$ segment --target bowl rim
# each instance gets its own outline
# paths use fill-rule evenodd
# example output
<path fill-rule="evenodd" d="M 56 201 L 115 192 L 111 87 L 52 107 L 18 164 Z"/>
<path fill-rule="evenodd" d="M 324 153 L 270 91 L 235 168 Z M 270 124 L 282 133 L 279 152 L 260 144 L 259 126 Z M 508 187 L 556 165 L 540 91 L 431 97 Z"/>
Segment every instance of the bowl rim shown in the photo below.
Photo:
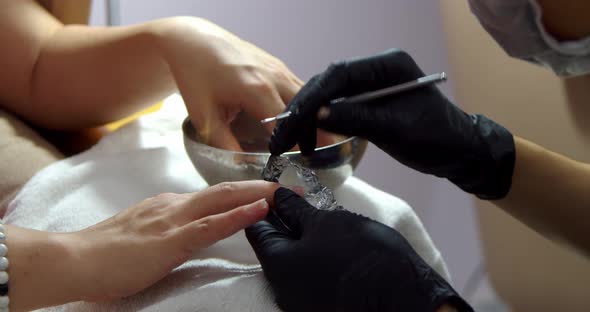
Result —
<path fill-rule="evenodd" d="M 204 147 L 212 149 L 223 152 L 230 152 L 235 155 L 252 156 L 269 156 L 272 154 L 269 152 L 249 152 L 233 151 L 222 149 L 215 147 L 199 142 L 188 136 L 185 130 L 185 124 L 190 122 L 190 126 L 194 128 L 190 121 L 190 117 L 187 116 L 183 122 L 182 127 L 183 137 L 198 145 L 204 146 Z M 341 145 L 345 144 L 356 139 L 361 137 L 352 136 L 333 144 L 320 147 L 314 149 L 314 151 L 320 151 L 332 148 Z M 300 151 L 292 151 L 290 152 L 286 152 L 280 155 L 290 156 L 295 155 L 302 155 Z"/>

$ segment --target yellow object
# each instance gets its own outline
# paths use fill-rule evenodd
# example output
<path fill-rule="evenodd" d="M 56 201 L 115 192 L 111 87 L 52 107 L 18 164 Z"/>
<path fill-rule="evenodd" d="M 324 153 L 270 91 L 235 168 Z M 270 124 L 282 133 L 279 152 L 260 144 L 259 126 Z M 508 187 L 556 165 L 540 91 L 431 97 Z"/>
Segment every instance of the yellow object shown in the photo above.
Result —
<path fill-rule="evenodd" d="M 149 107 L 130 116 L 122 119 L 118 121 L 113 122 L 106 125 L 105 126 L 109 131 L 113 131 L 136 119 L 141 116 L 144 115 L 158 111 L 161 108 L 162 102 L 159 102 Z"/>
<path fill-rule="evenodd" d="M 87 24 L 90 14 L 91 0 L 36 0 L 41 5 L 60 21 L 65 24 Z"/>

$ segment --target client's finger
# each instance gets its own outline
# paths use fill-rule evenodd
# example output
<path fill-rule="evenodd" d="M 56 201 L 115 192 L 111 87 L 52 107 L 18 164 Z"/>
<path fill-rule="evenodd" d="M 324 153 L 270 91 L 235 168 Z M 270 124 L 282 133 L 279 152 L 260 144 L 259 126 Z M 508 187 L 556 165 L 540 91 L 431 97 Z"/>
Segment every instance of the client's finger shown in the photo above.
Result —
<path fill-rule="evenodd" d="M 226 108 L 221 107 L 209 96 L 204 93 L 190 103 L 198 103 L 198 107 L 194 104 L 186 105 L 191 119 L 191 123 L 199 136 L 202 143 L 218 148 L 236 151 L 241 151 L 240 145 L 230 129 L 231 117 L 232 119 L 239 110 L 229 113 Z"/>
<path fill-rule="evenodd" d="M 291 73 L 290 76 L 292 81 L 301 88 L 305 83 L 305 82 L 295 75 L 296 74 Z"/>
<path fill-rule="evenodd" d="M 243 151 L 239 143 L 228 125 L 218 125 L 211 129 L 206 144 L 218 148 L 228 150 L 241 152 Z"/>
<path fill-rule="evenodd" d="M 294 78 L 287 77 L 286 79 L 283 79 L 276 82 L 278 92 L 283 102 L 283 103 L 287 103 L 293 99 L 293 98 L 298 92 L 301 88 L 303 84 L 301 84 Z"/>
<path fill-rule="evenodd" d="M 205 248 L 218 241 L 232 235 L 238 231 L 247 227 L 264 218 L 268 212 L 269 206 L 265 199 L 219 214 L 209 216 L 192 222 L 180 228 L 177 238 L 183 247 L 193 251 L 201 248 Z"/>
<path fill-rule="evenodd" d="M 190 200 L 185 212 L 185 216 L 192 220 L 194 220 L 211 215 L 223 213 L 231 210 L 237 207 L 244 205 L 263 199 L 272 205 L 274 202 L 274 192 L 280 186 L 276 183 L 258 180 L 256 181 L 224 182 L 210 187 L 200 192 L 194 194 Z"/>
<path fill-rule="evenodd" d="M 259 88 L 252 88 L 246 103 L 243 107 L 245 112 L 257 120 L 260 120 L 277 115 L 284 111 L 286 106 L 277 89 L 272 83 L 265 84 L 261 83 Z M 270 134 L 271 134 L 275 123 L 267 123 L 263 125 Z"/>

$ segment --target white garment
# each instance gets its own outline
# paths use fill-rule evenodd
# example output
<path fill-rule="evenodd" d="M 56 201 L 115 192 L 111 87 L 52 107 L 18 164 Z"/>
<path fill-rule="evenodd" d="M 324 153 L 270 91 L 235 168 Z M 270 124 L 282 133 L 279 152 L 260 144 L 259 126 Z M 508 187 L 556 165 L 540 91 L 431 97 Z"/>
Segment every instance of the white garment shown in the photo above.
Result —
<path fill-rule="evenodd" d="M 575 41 L 559 41 L 546 30 L 542 22 L 542 11 L 536 0 L 468 0 L 472 11 L 476 15 L 483 26 L 509 55 L 549 67 L 557 74 L 563 76 L 572 76 L 585 74 L 590 72 L 590 36 Z"/>
<path fill-rule="evenodd" d="M 206 184 L 195 171 L 182 146 L 181 122 L 186 115 L 182 100 L 177 94 L 167 99 L 159 112 L 145 117 L 107 136 L 89 151 L 51 165 L 34 176 L 9 205 L 5 218 L 6 223 L 39 230 L 64 232 L 79 230 L 97 223 L 146 198 L 165 192 L 193 192 L 205 188 Z M 178 267 L 164 279 L 138 294 L 122 300 L 95 304 L 79 302 L 49 309 L 51 311 L 276 311 L 269 288 L 254 254 L 242 231 L 194 255 L 193 259 Z M 445 264 L 416 215 L 406 203 L 395 197 L 380 191 L 355 178 L 350 178 L 344 185 L 335 191 L 336 198 L 345 207 L 398 229 L 425 260 L 444 277 L 449 277 Z"/>

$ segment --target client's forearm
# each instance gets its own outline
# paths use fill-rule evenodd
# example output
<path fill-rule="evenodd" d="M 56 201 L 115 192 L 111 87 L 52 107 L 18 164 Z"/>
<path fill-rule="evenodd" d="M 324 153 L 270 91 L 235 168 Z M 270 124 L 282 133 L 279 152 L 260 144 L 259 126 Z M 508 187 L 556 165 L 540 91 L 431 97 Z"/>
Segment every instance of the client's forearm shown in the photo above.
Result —
<path fill-rule="evenodd" d="M 75 282 L 76 275 L 76 269 L 72 264 L 75 255 L 65 242 L 65 235 L 31 230 L 5 224 L 6 232 L 9 264 L 8 271 L 10 276 L 9 287 L 10 307 L 11 311 L 26 311 L 65 303 L 78 300 L 79 283 Z"/>
<path fill-rule="evenodd" d="M 64 25 L 29 1 L 17 2 L 6 2 L 8 12 L 0 12 L 0 42 L 22 42 L 0 51 L 0 65 L 6 69 L 0 76 L 0 103 L 2 107 L 40 126 L 57 129 L 69 129 L 96 126 L 127 116 L 131 113 L 154 103 L 175 90 L 178 84 L 184 87 L 184 94 L 188 89 L 201 88 L 198 84 L 210 78 L 185 68 L 189 65 L 193 69 L 206 59 L 215 37 L 231 35 L 210 22 L 195 17 L 180 17 L 157 20 L 136 25 L 119 27 L 93 27 L 77 25 Z"/>
<path fill-rule="evenodd" d="M 235 53 L 226 40 L 241 41 L 237 37 L 208 21 L 193 17 L 174 17 L 131 26 L 104 28 L 96 28 L 84 26 L 62 26 L 41 50 L 32 79 L 31 100 L 23 106 L 21 113 L 26 118 L 43 126 L 62 129 L 95 126 L 124 117 L 159 100 L 179 87 L 184 96 L 193 95 L 190 99 L 196 102 L 194 94 L 202 94 L 215 73 L 198 70 L 208 62 L 212 62 L 212 51 L 227 50 L 231 53 Z"/>
<path fill-rule="evenodd" d="M 153 32 L 163 24 L 174 22 L 161 20 L 133 26 L 110 28 L 99 28 L 83 26 L 62 26 L 42 48 L 33 74 L 30 101 L 19 107 L 21 115 L 37 124 L 52 128 L 74 128 L 98 125 L 126 116 L 161 99 L 176 88 L 166 61 L 163 57 L 159 45 L 162 38 Z"/>
<path fill-rule="evenodd" d="M 493 202 L 498 206 L 535 230 L 546 236 L 568 244 L 590 256 L 590 228 L 587 223 L 590 218 L 590 194 L 588 190 L 590 186 L 590 166 L 573 160 L 545 149 L 542 147 L 521 138 L 515 137 L 516 151 L 516 160 L 511 190 L 505 199 Z"/>
<path fill-rule="evenodd" d="M 174 18 L 148 22 L 140 25 L 107 28 L 76 25 L 65 26 L 32 0 L 13 1 L 0 0 L 0 43 L 3 47 L 0 52 L 0 108 L 14 113 L 25 119 L 42 126 L 58 129 L 78 128 L 98 125 L 126 116 L 130 113 L 155 102 L 174 89 L 175 84 L 162 50 L 168 43 L 167 33 L 160 30 L 181 31 L 188 27 Z M 205 40 L 200 37 L 187 35 L 184 40 Z M 193 24 L 207 24 L 200 19 L 190 19 Z"/>

